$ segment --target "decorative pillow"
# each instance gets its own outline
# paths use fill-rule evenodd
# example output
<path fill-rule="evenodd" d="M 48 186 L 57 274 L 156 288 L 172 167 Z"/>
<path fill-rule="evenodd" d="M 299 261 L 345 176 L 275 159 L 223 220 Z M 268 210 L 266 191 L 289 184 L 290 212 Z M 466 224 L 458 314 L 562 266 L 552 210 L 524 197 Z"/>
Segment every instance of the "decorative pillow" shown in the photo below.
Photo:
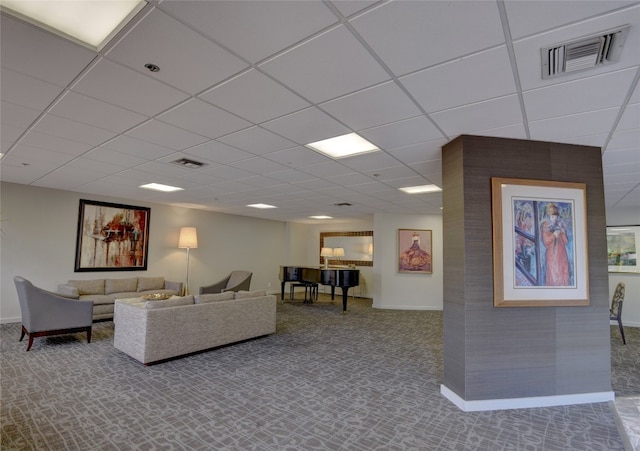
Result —
<path fill-rule="evenodd" d="M 188 305 L 192 305 L 194 302 L 194 297 L 190 295 L 182 297 L 165 300 L 151 301 L 146 301 L 144 307 L 147 309 L 161 308 L 179 306 Z"/>
<path fill-rule="evenodd" d="M 258 297 L 265 296 L 266 294 L 266 290 L 255 290 L 253 291 L 239 291 L 235 293 L 235 299 L 242 299 Z"/>
<path fill-rule="evenodd" d="M 104 294 L 105 283 L 105 279 L 92 279 L 90 280 L 69 280 L 67 283 L 79 289 L 79 295 Z"/>
<path fill-rule="evenodd" d="M 165 284 L 164 277 L 138 277 L 137 292 L 147 291 L 152 290 L 157 290 L 164 289 Z"/>
<path fill-rule="evenodd" d="M 135 292 L 137 287 L 138 279 L 136 278 L 128 278 L 126 279 L 105 279 L 105 294 L 117 293 L 128 292 Z"/>
<path fill-rule="evenodd" d="M 233 290 L 228 292 L 219 293 L 211 294 L 203 294 L 195 296 L 195 303 L 198 304 L 214 302 L 230 300 L 234 299 L 234 294 Z"/>

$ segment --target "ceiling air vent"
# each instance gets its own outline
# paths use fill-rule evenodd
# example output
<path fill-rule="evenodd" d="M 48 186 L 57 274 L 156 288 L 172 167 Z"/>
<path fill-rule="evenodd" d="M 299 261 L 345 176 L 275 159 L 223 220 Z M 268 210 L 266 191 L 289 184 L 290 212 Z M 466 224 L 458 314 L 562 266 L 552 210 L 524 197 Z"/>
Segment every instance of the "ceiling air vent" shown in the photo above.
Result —
<path fill-rule="evenodd" d="M 192 169 L 196 169 L 205 166 L 205 163 L 200 162 L 193 160 L 191 160 L 186 158 L 182 158 L 177 160 L 171 162 L 171 163 L 179 165 L 186 168 Z"/>
<path fill-rule="evenodd" d="M 542 67 L 542 78 L 545 79 L 568 73 L 595 67 L 605 64 L 616 62 L 619 57 L 629 29 L 629 25 L 595 35 L 547 47 L 541 49 Z"/>

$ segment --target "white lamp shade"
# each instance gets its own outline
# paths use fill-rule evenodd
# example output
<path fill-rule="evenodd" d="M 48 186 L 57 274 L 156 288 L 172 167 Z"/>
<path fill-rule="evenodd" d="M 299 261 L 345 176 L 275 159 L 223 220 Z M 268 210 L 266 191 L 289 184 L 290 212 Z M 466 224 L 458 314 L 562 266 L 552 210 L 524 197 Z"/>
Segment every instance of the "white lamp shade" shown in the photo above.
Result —
<path fill-rule="evenodd" d="M 198 248 L 197 232 L 195 227 L 182 227 L 180 230 L 179 242 L 178 247 L 181 248 Z"/>
<path fill-rule="evenodd" d="M 334 256 L 337 257 L 344 257 L 345 255 L 345 253 L 344 248 L 334 248 L 333 251 Z"/>
<path fill-rule="evenodd" d="M 320 255 L 323 257 L 333 257 L 333 250 L 332 248 L 324 247 L 320 249 L 322 250 L 321 251 Z"/>

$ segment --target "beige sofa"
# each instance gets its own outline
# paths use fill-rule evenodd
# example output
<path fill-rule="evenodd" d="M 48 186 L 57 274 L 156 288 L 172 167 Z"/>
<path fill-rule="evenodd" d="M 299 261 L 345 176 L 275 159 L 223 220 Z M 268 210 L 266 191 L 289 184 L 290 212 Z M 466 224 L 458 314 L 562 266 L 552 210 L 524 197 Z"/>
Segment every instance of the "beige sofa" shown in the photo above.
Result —
<path fill-rule="evenodd" d="M 136 277 L 132 278 L 106 279 L 70 280 L 65 284 L 58 285 L 58 294 L 69 298 L 94 301 L 93 320 L 114 318 L 114 300 L 121 298 L 130 298 L 147 294 L 154 294 L 158 293 L 174 295 L 182 294 L 183 288 L 182 282 L 165 281 L 164 277 Z"/>
<path fill-rule="evenodd" d="M 276 314 L 277 296 L 268 295 L 263 291 L 214 293 L 155 301 L 142 301 L 138 299 L 119 300 L 115 303 L 114 324 L 114 347 L 146 365 L 216 347 L 274 333 L 276 329 Z"/>

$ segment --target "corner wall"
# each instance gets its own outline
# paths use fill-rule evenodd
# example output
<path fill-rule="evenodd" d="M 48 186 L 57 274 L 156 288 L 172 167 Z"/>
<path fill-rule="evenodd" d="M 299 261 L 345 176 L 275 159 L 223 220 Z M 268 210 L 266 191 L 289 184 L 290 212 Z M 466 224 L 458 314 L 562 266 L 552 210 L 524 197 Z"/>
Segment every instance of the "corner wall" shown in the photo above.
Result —
<path fill-rule="evenodd" d="M 461 136 L 443 147 L 444 310 L 444 378 L 443 393 L 448 392 L 461 403 L 463 408 L 503 399 L 515 400 L 509 407 L 526 407 L 526 399 L 547 398 L 552 403 L 594 402 L 599 395 L 612 399 L 610 375 L 610 341 L 608 283 L 606 260 L 606 229 L 600 148 L 543 142 L 468 136 Z M 490 177 L 501 177 L 580 182 L 587 184 L 587 219 L 590 305 L 585 307 L 537 307 L 493 308 L 493 297 L 491 192 Z M 566 395 L 582 395 L 578 399 Z"/>

